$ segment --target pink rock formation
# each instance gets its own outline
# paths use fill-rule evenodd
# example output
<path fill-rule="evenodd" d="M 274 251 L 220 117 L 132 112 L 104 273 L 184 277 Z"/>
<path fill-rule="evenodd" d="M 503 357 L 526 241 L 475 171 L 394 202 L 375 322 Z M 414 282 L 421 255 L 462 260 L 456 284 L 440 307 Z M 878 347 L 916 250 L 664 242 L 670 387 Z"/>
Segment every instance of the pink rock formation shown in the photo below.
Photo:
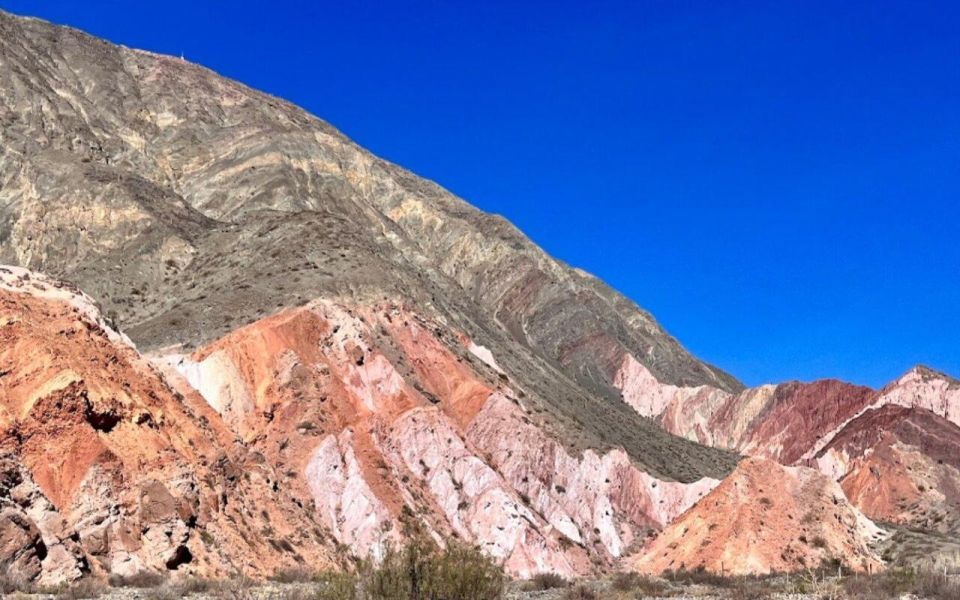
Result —
<path fill-rule="evenodd" d="M 292 485 L 315 507 L 317 519 L 357 554 L 374 556 L 412 531 L 425 532 L 439 540 L 452 535 L 479 545 L 519 577 L 547 570 L 571 576 L 609 564 L 648 532 L 659 529 L 718 483 L 707 478 L 691 485 L 659 480 L 636 469 L 621 450 L 570 456 L 560 441 L 537 425 L 503 375 L 498 377 L 472 367 L 464 352 L 475 356 L 497 373 L 502 373 L 492 353 L 409 308 L 396 305 L 344 306 L 333 302 L 319 301 L 253 323 L 187 356 L 171 352 L 156 357 L 157 362 L 180 373 L 179 383 L 192 385 L 252 447 L 301 481 Z"/>
<path fill-rule="evenodd" d="M 730 575 L 799 571 L 825 562 L 840 561 L 848 570 L 869 571 L 882 568 L 882 561 L 871 549 L 871 544 L 883 537 L 884 533 L 847 500 L 838 484 L 813 469 L 801 467 L 785 467 L 767 459 L 745 459 L 737 469 L 706 497 L 672 523 L 625 564 L 628 568 L 647 573 L 700 569 Z"/>

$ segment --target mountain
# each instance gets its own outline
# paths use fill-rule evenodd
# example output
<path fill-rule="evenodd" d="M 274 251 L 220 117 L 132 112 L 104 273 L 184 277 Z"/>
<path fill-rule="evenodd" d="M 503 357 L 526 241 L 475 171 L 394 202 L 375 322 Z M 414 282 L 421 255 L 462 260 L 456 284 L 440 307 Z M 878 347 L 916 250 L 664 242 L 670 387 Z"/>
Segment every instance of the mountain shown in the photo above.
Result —
<path fill-rule="evenodd" d="M 377 557 L 389 546 L 417 537 L 465 540 L 499 560 L 514 577 L 552 571 L 571 578 L 625 567 L 651 572 L 699 568 L 734 573 L 801 569 L 836 560 L 855 570 L 881 568 L 903 531 L 949 539 L 960 527 L 960 382 L 920 366 L 879 391 L 834 380 L 773 384 L 747 389 L 730 375 L 693 357 L 646 312 L 592 276 L 553 259 L 500 216 L 485 214 L 447 191 L 369 153 L 304 110 L 179 59 L 116 46 L 78 31 L 0 12 L 0 265 L 0 352 L 0 565 L 23 580 L 49 582 L 162 570 L 216 577 L 239 573 L 260 577 L 288 568 L 336 568 L 350 557 Z M 901 530 L 889 536 L 870 519 Z"/>
<path fill-rule="evenodd" d="M 364 151 L 327 124 L 300 109 L 181 60 L 115 46 L 71 29 L 6 14 L 0 16 L 0 132 L 0 263 L 19 265 L 74 282 L 104 305 L 105 312 L 145 351 L 181 344 L 193 348 L 286 307 L 300 306 L 321 297 L 358 305 L 401 300 L 463 332 L 488 349 L 528 394 L 528 402 L 560 429 L 575 429 L 583 439 L 580 447 L 622 445 L 637 463 L 664 476 L 687 480 L 729 472 L 733 460 L 665 437 L 621 403 L 613 381 L 624 360 L 638 360 L 663 383 L 712 386 L 734 392 L 742 387 L 734 378 L 693 358 L 646 313 L 595 278 L 550 258 L 502 218 L 481 212 L 440 188 Z M 651 438 L 689 459 L 662 461 L 646 446 Z"/>
<path fill-rule="evenodd" d="M 834 380 L 767 385 L 732 393 L 706 385 L 687 387 L 659 383 L 636 365 L 614 380 L 623 390 L 625 399 L 641 414 L 656 419 L 665 430 L 698 442 L 792 465 L 812 466 L 840 483 L 852 503 L 871 519 L 931 535 L 927 550 L 935 546 L 954 550 L 952 544 L 942 544 L 941 536 L 960 533 L 960 452 L 960 382 L 944 374 L 919 365 L 879 391 Z"/>
<path fill-rule="evenodd" d="M 785 467 L 767 459 L 750 458 L 743 461 L 727 479 L 694 507 L 671 524 L 638 555 L 625 561 L 634 570 L 652 573 L 701 569 L 728 575 L 762 574 L 801 571 L 835 561 L 850 571 L 867 572 L 881 569 L 883 562 L 875 550 L 886 534 L 848 502 L 837 483 L 815 470 L 803 467 Z"/>
<path fill-rule="evenodd" d="M 9 525 L 0 530 L 0 563 L 24 578 L 50 582 L 83 576 L 170 570 L 217 576 L 236 571 L 261 577 L 293 565 L 324 569 L 351 554 L 376 557 L 387 545 L 417 536 L 464 539 L 483 548 L 518 576 L 550 571 L 572 576 L 607 569 L 703 496 L 734 468 L 739 456 L 670 434 L 626 404 L 617 382 L 624 365 L 638 365 L 659 384 L 739 392 L 741 383 L 693 357 L 646 312 L 595 278 L 551 258 L 502 218 L 481 212 L 439 187 L 370 154 L 319 119 L 292 105 L 178 59 L 119 47 L 74 30 L 0 12 L 0 261 L 3 267 L 2 439 L 10 475 L 0 497 Z"/>

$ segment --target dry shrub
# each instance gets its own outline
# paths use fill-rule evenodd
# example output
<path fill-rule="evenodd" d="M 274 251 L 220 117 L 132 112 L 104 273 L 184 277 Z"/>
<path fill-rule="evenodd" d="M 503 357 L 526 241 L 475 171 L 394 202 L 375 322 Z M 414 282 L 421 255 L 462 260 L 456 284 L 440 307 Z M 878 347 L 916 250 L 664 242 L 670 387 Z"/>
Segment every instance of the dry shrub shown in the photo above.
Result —
<path fill-rule="evenodd" d="M 960 580 L 948 576 L 944 574 L 931 572 L 921 572 L 916 575 L 913 590 L 913 594 L 922 598 L 927 598 L 931 600 L 960 600 Z"/>
<path fill-rule="evenodd" d="M 755 578 L 739 577 L 731 580 L 727 587 L 728 595 L 731 600 L 760 600 L 770 598 L 775 591 L 765 580 Z"/>
<path fill-rule="evenodd" d="M 599 597 L 595 591 L 588 587 L 581 584 L 569 589 L 564 596 L 564 600 L 599 600 Z"/>
<path fill-rule="evenodd" d="M 73 583 L 60 589 L 56 594 L 56 598 L 67 600 L 84 600 L 98 598 L 107 591 L 101 583 L 92 579 L 87 578 Z"/>
<path fill-rule="evenodd" d="M 684 585 L 704 585 L 716 587 L 728 587 L 732 582 L 732 578 L 722 576 L 700 567 L 693 570 L 664 571 L 663 576 L 667 580 Z"/>
<path fill-rule="evenodd" d="M 348 573 L 327 573 L 318 577 L 318 585 L 314 599 L 317 600 L 359 600 L 358 583 L 356 575 Z"/>
<path fill-rule="evenodd" d="M 381 562 L 376 565 L 368 561 L 361 562 L 354 573 L 330 573 L 318 575 L 313 590 L 315 600 L 444 600 L 448 599 L 467 600 L 502 600 L 506 579 L 501 568 L 477 549 L 452 540 L 444 551 L 431 543 L 413 542 L 400 549 L 388 548 Z"/>
<path fill-rule="evenodd" d="M 318 581 L 321 575 L 315 571 L 303 568 L 292 568 L 288 569 L 283 569 L 279 570 L 269 577 L 270 580 L 279 583 L 293 583 L 314 582 Z"/>
<path fill-rule="evenodd" d="M 375 567 L 368 565 L 361 567 L 358 600 L 442 600 L 450 598 L 461 600 L 498 600 L 502 598 L 505 581 L 505 577 L 500 567 L 476 548 L 452 540 L 443 552 L 431 543 L 412 542 L 401 550 L 388 549 L 380 565 Z"/>
<path fill-rule="evenodd" d="M 615 590 L 622 592 L 629 592 L 636 591 L 645 596 L 666 596 L 670 591 L 670 586 L 663 580 L 634 572 L 620 572 L 614 576 L 610 586 Z"/>
<path fill-rule="evenodd" d="M 910 569 L 896 569 L 873 575 L 862 575 L 847 577 L 843 582 L 844 590 L 852 600 L 886 600 L 900 597 L 907 594 L 930 600 L 960 600 L 960 581 L 940 573 L 925 571 L 914 571 Z"/>
<path fill-rule="evenodd" d="M 569 583 L 565 578 L 555 573 L 544 572 L 534 575 L 531 579 L 524 583 L 522 587 L 524 591 L 542 591 L 559 588 L 567 587 Z"/>

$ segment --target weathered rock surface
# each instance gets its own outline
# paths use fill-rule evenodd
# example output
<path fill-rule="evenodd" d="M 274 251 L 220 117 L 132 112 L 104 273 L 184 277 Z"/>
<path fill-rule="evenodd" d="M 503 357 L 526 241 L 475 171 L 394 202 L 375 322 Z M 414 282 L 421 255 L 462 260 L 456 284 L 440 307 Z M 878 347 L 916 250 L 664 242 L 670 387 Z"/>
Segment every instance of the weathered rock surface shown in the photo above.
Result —
<path fill-rule="evenodd" d="M 762 386 L 733 394 L 707 386 L 687 388 L 658 383 L 640 365 L 627 362 L 615 382 L 623 387 L 625 399 L 637 410 L 658 420 L 666 430 L 700 442 L 779 461 L 784 464 L 814 466 L 841 483 L 853 503 L 872 519 L 943 533 L 957 530 L 960 523 L 960 480 L 956 466 L 960 448 L 960 382 L 926 367 L 916 367 L 879 391 L 832 380 Z"/>
<path fill-rule="evenodd" d="M 345 302 L 403 301 L 463 332 L 498 358 L 498 366 L 526 388 L 530 405 L 537 404 L 578 449 L 622 447 L 644 470 L 684 481 L 727 474 L 736 461 L 730 456 L 669 439 L 622 403 L 612 380 L 626 355 L 642 363 L 661 381 L 677 385 L 706 384 L 733 391 L 741 387 L 733 378 L 693 358 L 644 311 L 594 278 L 550 258 L 502 218 L 484 214 L 439 187 L 369 154 L 324 122 L 283 101 L 255 91 L 182 60 L 114 46 L 74 30 L 0 13 L 0 263 L 16 264 L 73 281 L 98 300 L 142 349 L 208 343 L 245 324 L 321 297 Z M 664 460 L 660 445 L 682 459 Z"/>
<path fill-rule="evenodd" d="M 705 478 L 691 484 L 661 480 L 635 467 L 623 450 L 572 452 L 550 430 L 545 418 L 526 406 L 525 393 L 497 368 L 498 357 L 490 352 L 479 352 L 467 335 L 397 303 L 346 306 L 331 301 L 318 301 L 257 321 L 187 355 L 175 352 L 157 352 L 155 361 L 201 392 L 250 447 L 283 470 L 296 475 L 288 484 L 317 509 L 317 518 L 356 554 L 378 556 L 386 544 L 401 541 L 412 532 L 425 532 L 439 541 L 452 536 L 475 543 L 502 561 L 510 572 L 524 577 L 547 570 L 571 576 L 610 566 L 636 540 L 659 529 L 712 488 L 718 480 Z"/>
<path fill-rule="evenodd" d="M 738 457 L 670 435 L 625 404 L 613 382 L 620 364 L 631 359 L 668 385 L 708 385 L 732 392 L 742 387 L 732 377 L 693 358 L 644 311 L 594 278 L 551 259 L 502 218 L 484 214 L 439 187 L 369 154 L 324 122 L 291 105 L 183 61 L 115 46 L 74 30 L 0 12 L 0 260 L 74 281 L 104 306 L 104 319 L 89 298 L 52 280 L 10 269 L 11 278 L 30 284 L 7 307 L 16 344 L 4 348 L 3 424 L 11 429 L 9 453 L 63 522 L 64 538 L 78 537 L 78 569 L 120 572 L 178 567 L 269 572 L 291 560 L 321 566 L 336 543 L 368 556 L 415 532 L 476 542 L 518 575 L 547 570 L 570 575 L 607 567 L 648 532 L 662 527 L 730 472 Z M 63 322 L 40 350 L 23 332 L 42 302 L 49 324 Z M 138 356 L 132 342 L 151 353 L 152 367 Z M 214 551 L 198 532 L 213 536 Z"/>
<path fill-rule="evenodd" d="M 646 546 L 638 555 L 627 560 L 628 568 L 649 573 L 701 569 L 731 575 L 798 571 L 838 561 L 849 570 L 868 571 L 881 568 L 883 563 L 872 547 L 886 535 L 848 501 L 839 485 L 816 470 L 803 467 L 785 467 L 771 460 L 750 458 L 742 461 L 735 471 L 699 503 L 676 520 Z"/>
<path fill-rule="evenodd" d="M 894 404 L 888 404 L 876 409 L 871 409 L 842 429 L 816 457 L 816 464 L 824 472 L 840 480 L 845 493 L 853 502 L 874 519 L 942 533 L 960 533 L 960 427 L 922 408 L 909 408 Z"/>
<path fill-rule="evenodd" d="M 218 415 L 196 394 L 178 395 L 123 337 L 107 324 L 89 298 L 63 284 L 16 268 L 0 267 L 0 563 L 17 577 L 49 583 L 75 579 L 87 573 L 131 575 L 143 570 L 184 570 L 214 575 L 293 566 L 301 559 L 332 566 L 328 538 L 316 539 L 310 532 L 321 529 L 272 483 L 281 476 L 270 466 L 255 466 L 255 457 L 237 443 Z M 253 534 L 249 520 L 254 513 L 257 526 L 274 528 L 269 536 Z"/>

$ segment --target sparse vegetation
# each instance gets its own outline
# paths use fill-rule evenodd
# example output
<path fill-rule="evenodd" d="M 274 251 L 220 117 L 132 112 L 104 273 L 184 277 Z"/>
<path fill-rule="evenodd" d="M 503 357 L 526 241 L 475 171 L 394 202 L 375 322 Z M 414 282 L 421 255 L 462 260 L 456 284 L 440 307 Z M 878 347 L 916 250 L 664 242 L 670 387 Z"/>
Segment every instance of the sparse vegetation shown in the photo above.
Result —
<path fill-rule="evenodd" d="M 524 582 L 521 588 L 527 591 L 543 591 L 552 589 L 568 587 L 569 583 L 564 577 L 554 573 L 545 572 L 536 574 L 528 581 Z"/>
<path fill-rule="evenodd" d="M 440 550 L 430 543 L 412 542 L 401 550 L 389 549 L 379 566 L 364 565 L 358 571 L 358 600 L 428 600 L 448 598 L 457 598 L 463 600 L 499 600 L 502 596 L 506 578 L 501 568 L 477 549 L 458 542 L 450 542 L 446 550 Z"/>
<path fill-rule="evenodd" d="M 611 583 L 611 588 L 616 591 L 621 592 L 636 592 L 643 596 L 657 597 L 661 597 L 669 595 L 670 587 L 664 580 L 657 578 L 633 572 L 622 572 L 615 575 Z"/>
<path fill-rule="evenodd" d="M 598 594 L 592 589 L 586 586 L 587 585 L 578 584 L 567 591 L 564 596 L 564 600 L 599 600 Z"/>
<path fill-rule="evenodd" d="M 843 581 L 843 588 L 847 596 L 852 600 L 884 600 L 898 598 L 906 594 L 930 600 L 960 600 L 960 580 L 943 574 L 929 571 L 915 571 L 911 569 L 897 569 L 874 575 L 846 577 Z"/>
<path fill-rule="evenodd" d="M 157 573 L 149 571 L 142 571 L 138 573 L 130 576 L 111 575 L 108 580 L 110 586 L 115 587 L 150 588 L 154 588 L 160 586 L 166 581 L 165 577 Z"/>

